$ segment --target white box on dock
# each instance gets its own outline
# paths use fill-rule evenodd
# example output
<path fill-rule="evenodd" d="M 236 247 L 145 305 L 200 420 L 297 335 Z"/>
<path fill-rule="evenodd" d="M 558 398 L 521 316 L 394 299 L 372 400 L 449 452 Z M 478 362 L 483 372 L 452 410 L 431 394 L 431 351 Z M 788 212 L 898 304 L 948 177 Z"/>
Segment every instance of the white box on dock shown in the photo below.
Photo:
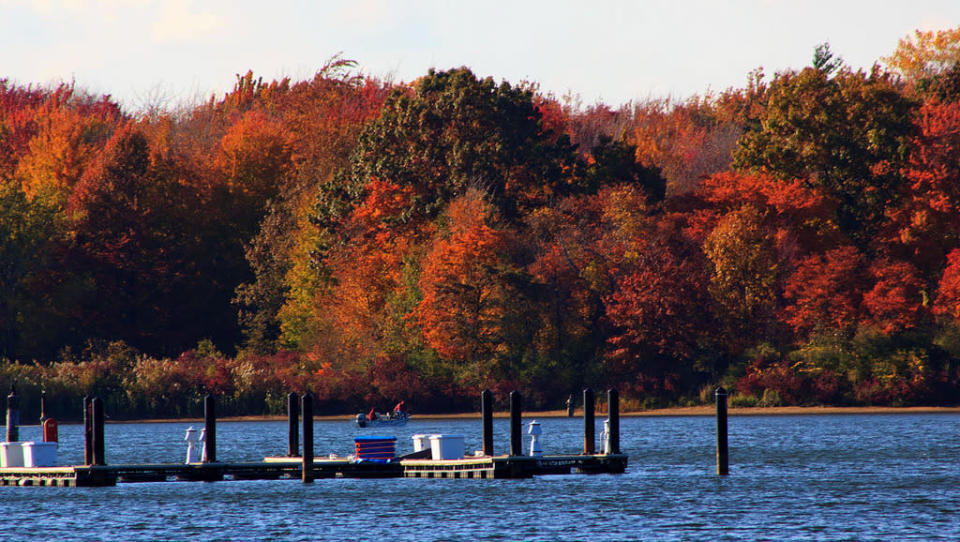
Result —
<path fill-rule="evenodd" d="M 7 468 L 22 467 L 24 466 L 22 442 L 2 442 L 0 445 L 0 468 Z"/>
<path fill-rule="evenodd" d="M 432 435 L 424 434 L 415 434 L 411 437 L 413 442 L 414 452 L 419 452 L 425 450 L 430 447 L 429 440 Z"/>
<path fill-rule="evenodd" d="M 55 442 L 23 442 L 23 465 L 26 467 L 48 467 L 55 466 L 57 462 L 57 452 L 58 444 Z"/>
<path fill-rule="evenodd" d="M 436 460 L 447 459 L 462 459 L 464 456 L 464 435 L 452 435 L 434 434 L 429 436 L 431 447 L 432 459 Z"/>

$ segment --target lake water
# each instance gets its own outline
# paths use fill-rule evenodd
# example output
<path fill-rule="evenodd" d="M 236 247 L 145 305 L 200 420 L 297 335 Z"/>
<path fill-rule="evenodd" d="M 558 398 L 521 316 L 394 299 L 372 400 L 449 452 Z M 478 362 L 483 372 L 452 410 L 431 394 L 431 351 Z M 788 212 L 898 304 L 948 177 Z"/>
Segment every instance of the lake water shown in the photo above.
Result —
<path fill-rule="evenodd" d="M 960 540 L 960 414 L 901 415 L 735 416 L 729 420 L 731 475 L 716 477 L 714 419 L 709 417 L 622 418 L 620 447 L 631 456 L 626 474 L 547 476 L 526 480 L 422 479 L 320 479 L 306 486 L 298 480 L 140 483 L 106 488 L 0 487 L 0 537 L 10 540 L 727 540 Z M 107 463 L 178 462 L 185 458 L 184 433 L 189 423 L 108 424 L 105 431 Z M 360 430 L 345 421 L 315 423 L 315 455 L 351 453 L 353 437 L 360 434 L 392 434 L 398 436 L 398 453 L 412 452 L 412 433 L 464 434 L 468 451 L 480 448 L 480 420 L 413 421 L 403 428 Z M 220 422 L 217 430 L 218 459 L 225 462 L 256 461 L 286 452 L 286 422 Z M 578 453 L 582 447 L 582 419 L 542 419 L 544 453 Z M 60 426 L 60 464 L 82 462 L 82 436 L 78 425 Z M 508 420 L 496 419 L 495 453 L 506 453 L 509 441 Z M 22 427 L 21 439 L 39 439 L 39 427 Z"/>

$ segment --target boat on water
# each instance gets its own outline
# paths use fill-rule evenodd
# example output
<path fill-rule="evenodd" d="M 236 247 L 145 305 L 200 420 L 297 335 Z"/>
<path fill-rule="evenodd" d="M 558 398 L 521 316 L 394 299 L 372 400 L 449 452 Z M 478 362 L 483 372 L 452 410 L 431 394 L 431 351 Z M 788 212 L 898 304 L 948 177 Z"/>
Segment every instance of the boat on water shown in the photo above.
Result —
<path fill-rule="evenodd" d="M 355 422 L 360 428 L 371 427 L 398 426 L 405 425 L 410 418 L 410 413 L 394 411 L 382 414 L 376 413 L 372 420 L 367 414 L 359 413 L 355 418 Z"/>

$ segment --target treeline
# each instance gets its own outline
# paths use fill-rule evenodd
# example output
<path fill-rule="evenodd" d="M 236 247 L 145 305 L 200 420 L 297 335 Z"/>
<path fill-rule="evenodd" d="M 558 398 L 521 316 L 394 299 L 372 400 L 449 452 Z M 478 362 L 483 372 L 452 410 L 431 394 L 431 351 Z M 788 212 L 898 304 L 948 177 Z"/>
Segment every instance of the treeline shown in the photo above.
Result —
<path fill-rule="evenodd" d="M 72 406 L 86 393 L 108 397 L 114 411 L 136 416 L 196 414 L 199 393 L 217 392 L 228 414 L 279 411 L 286 392 L 311 390 L 330 411 L 404 399 L 421 411 L 469 407 L 479 388 L 522 389 L 535 406 L 555 406 L 582 386 L 618 386 L 630 407 L 700 402 L 720 383 L 734 390 L 733 404 L 930 404 L 955 402 L 960 390 L 960 207 L 960 30 L 913 35 L 872 70 L 852 70 L 823 45 L 816 48 L 811 66 L 767 76 L 757 70 L 745 87 L 683 101 L 653 100 L 613 108 L 542 95 L 533 83 L 513 84 L 475 76 L 468 68 L 431 72 L 406 85 L 358 75 L 352 62 L 334 59 L 311 80 L 264 82 L 247 73 L 228 94 L 195 107 L 128 114 L 107 96 L 91 96 L 69 85 L 46 89 L 0 81 L 0 360 L 0 383 L 15 381 Z"/>

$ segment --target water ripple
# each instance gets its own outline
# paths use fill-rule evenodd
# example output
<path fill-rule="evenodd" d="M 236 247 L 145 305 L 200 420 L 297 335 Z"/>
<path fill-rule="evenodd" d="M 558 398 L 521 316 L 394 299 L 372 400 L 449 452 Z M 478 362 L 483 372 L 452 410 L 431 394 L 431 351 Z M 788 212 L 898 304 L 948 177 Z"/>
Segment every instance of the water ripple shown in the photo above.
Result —
<path fill-rule="evenodd" d="M 731 476 L 714 475 L 713 419 L 700 417 L 622 419 L 622 448 L 632 456 L 628 472 L 622 475 L 547 476 L 529 480 L 319 480 L 307 486 L 293 480 L 196 483 L 123 484 L 112 488 L 0 488 L 0 536 L 13 540 L 328 540 L 758 540 L 960 540 L 960 471 L 960 415 L 888 415 L 862 416 L 733 417 L 730 421 Z M 183 434 L 189 423 L 107 425 L 107 462 L 175 462 L 183 459 Z M 286 452 L 286 423 L 223 423 L 218 426 L 218 458 L 224 461 L 252 461 Z M 407 451 L 414 433 L 457 433 L 465 435 L 468 450 L 479 448 L 479 420 L 457 421 L 415 421 L 396 432 L 401 452 Z M 581 420 L 547 419 L 542 421 L 546 453 L 577 453 L 582 445 Z M 315 428 L 317 453 L 349 454 L 355 429 L 344 422 L 318 422 Z M 61 425 L 61 458 L 66 462 L 81 462 L 79 426 Z M 505 419 L 494 422 L 497 453 L 505 452 L 509 428 Z"/>

